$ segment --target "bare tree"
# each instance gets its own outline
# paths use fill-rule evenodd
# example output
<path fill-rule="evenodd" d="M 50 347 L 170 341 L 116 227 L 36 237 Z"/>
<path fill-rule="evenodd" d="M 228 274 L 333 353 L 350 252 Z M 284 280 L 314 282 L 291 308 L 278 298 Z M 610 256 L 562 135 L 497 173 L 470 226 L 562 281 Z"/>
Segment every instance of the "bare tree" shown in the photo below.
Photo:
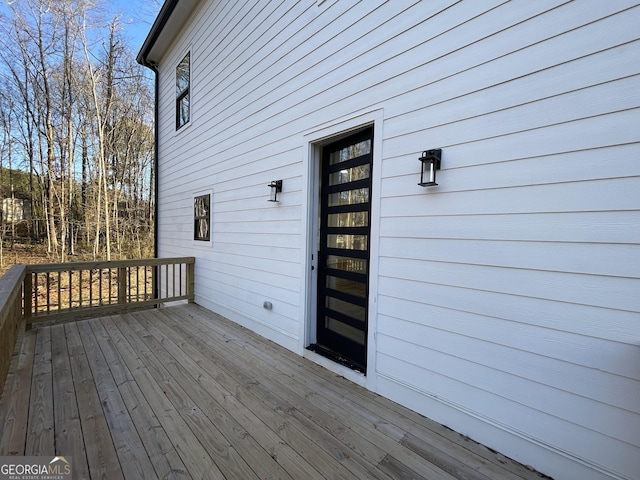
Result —
<path fill-rule="evenodd" d="M 52 256 L 63 261 L 79 247 L 90 247 L 93 257 L 110 258 L 114 252 L 119 256 L 141 255 L 152 233 L 152 219 L 147 213 L 152 211 L 151 173 L 153 150 L 153 108 L 151 82 L 142 68 L 134 63 L 134 56 L 120 36 L 120 23 L 117 17 L 107 23 L 102 20 L 93 0 L 22 0 L 11 4 L 11 17 L 0 19 L 0 71 L 11 84 L 16 101 L 10 109 L 16 134 L 6 141 L 15 146 L 24 167 L 29 169 L 32 193 L 32 210 L 45 227 L 48 249 Z M 32 233 L 38 235 L 40 222 L 34 219 Z"/>

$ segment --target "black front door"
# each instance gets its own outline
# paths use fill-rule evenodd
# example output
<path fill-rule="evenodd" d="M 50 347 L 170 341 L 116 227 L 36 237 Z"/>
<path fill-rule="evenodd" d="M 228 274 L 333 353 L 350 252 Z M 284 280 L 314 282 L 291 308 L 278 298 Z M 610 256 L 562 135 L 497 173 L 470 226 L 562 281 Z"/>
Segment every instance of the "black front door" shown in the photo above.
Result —
<path fill-rule="evenodd" d="M 322 151 L 320 201 L 320 233 L 318 259 L 317 344 L 313 346 L 314 350 L 350 367 L 365 372 L 366 366 L 370 217 L 371 173 L 373 146 L 373 128 L 367 129 L 325 146 Z"/>

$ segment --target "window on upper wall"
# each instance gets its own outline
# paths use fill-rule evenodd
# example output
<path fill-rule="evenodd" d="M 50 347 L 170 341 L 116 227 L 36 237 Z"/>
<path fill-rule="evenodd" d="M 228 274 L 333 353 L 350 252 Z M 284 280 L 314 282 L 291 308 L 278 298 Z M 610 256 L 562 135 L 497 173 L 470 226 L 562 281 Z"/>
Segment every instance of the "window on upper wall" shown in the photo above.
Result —
<path fill-rule="evenodd" d="M 211 211 L 210 207 L 211 197 L 210 193 L 194 197 L 194 240 L 199 241 L 210 241 Z"/>
<path fill-rule="evenodd" d="M 176 129 L 179 129 L 189 122 L 190 118 L 190 53 L 189 51 L 181 61 L 176 68 Z"/>

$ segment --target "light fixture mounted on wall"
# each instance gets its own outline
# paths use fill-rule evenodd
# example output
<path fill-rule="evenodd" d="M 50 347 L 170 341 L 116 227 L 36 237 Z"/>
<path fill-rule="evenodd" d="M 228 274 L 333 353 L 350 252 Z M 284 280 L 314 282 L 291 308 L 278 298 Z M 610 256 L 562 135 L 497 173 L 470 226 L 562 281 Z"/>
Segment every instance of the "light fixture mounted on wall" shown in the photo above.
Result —
<path fill-rule="evenodd" d="M 278 202 L 277 198 L 277 194 L 281 192 L 282 192 L 282 180 L 275 180 L 268 184 L 270 188 L 270 196 L 269 201 L 272 202 Z"/>
<path fill-rule="evenodd" d="M 441 168 L 441 149 L 430 149 L 432 150 L 423 151 L 422 155 L 419 159 L 421 163 L 421 176 L 419 185 L 423 187 L 433 186 L 437 186 L 436 179 L 436 171 Z"/>

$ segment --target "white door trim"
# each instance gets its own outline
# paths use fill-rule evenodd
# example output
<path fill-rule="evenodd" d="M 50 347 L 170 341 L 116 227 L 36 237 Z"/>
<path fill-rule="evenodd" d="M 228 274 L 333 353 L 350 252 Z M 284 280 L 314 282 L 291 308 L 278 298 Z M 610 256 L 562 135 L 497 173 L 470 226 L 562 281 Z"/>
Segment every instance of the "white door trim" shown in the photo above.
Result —
<path fill-rule="evenodd" d="M 306 192 L 302 197 L 302 209 L 304 236 L 302 267 L 301 310 L 299 353 L 334 372 L 371 390 L 376 391 L 376 350 L 378 271 L 381 173 L 382 169 L 382 141 L 384 113 L 382 107 L 361 112 L 314 127 L 304 134 L 301 140 L 303 155 L 303 178 L 302 184 Z M 367 376 L 328 360 L 306 349 L 308 345 L 315 342 L 316 322 L 316 301 L 317 297 L 315 267 L 318 238 L 318 223 L 319 173 L 321 147 L 366 126 L 373 126 L 374 131 L 372 179 L 370 253 L 367 355 Z"/>

